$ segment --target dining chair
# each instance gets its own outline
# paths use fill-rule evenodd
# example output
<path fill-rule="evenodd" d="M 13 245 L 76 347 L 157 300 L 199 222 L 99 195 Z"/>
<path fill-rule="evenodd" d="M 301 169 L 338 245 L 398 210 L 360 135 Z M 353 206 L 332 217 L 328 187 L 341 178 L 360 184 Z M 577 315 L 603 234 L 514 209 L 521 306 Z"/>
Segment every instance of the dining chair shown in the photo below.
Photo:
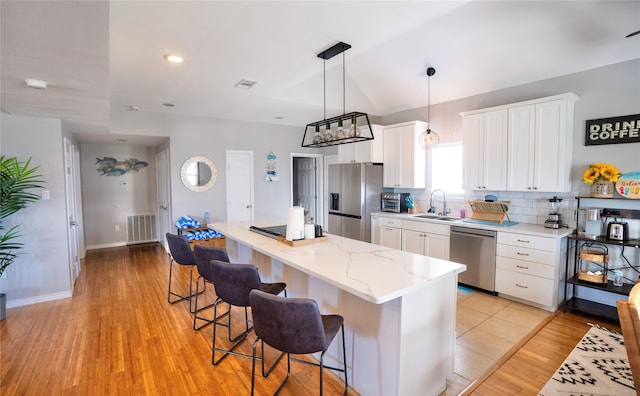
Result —
<path fill-rule="evenodd" d="M 218 305 L 225 302 L 228 306 L 227 324 L 215 319 L 213 329 L 212 356 L 212 364 L 216 365 L 230 354 L 251 358 L 250 355 L 233 352 L 246 338 L 254 326 L 249 326 L 248 310 L 250 306 L 249 295 L 252 290 L 260 290 L 273 295 L 277 295 L 283 292 L 286 297 L 286 283 L 262 283 L 257 267 L 250 264 L 240 264 L 228 263 L 216 260 L 210 261 L 213 282 L 217 298 L 214 304 L 214 318 L 218 318 Z M 245 316 L 245 330 L 238 335 L 232 338 L 232 317 L 231 312 L 233 306 L 243 308 Z M 232 345 L 228 348 L 223 348 L 216 346 L 217 326 L 227 327 L 228 339 Z M 222 356 L 216 360 L 215 352 L 222 352 Z M 263 371 L 263 375 L 269 375 Z"/>
<path fill-rule="evenodd" d="M 285 298 L 253 289 L 250 293 L 250 304 L 252 313 L 254 330 L 257 337 L 253 345 L 251 396 L 255 392 L 255 374 L 256 352 L 257 342 L 261 341 L 287 355 L 287 375 L 276 390 L 275 395 L 282 389 L 290 377 L 292 360 L 305 364 L 309 364 L 319 367 L 320 374 L 319 381 L 320 395 L 323 395 L 323 368 L 327 368 L 344 373 L 345 388 L 344 395 L 348 393 L 348 382 L 344 328 L 344 318 L 340 315 L 322 315 L 315 300 L 304 298 Z M 324 356 L 339 330 L 342 334 L 343 369 L 324 365 Z M 320 352 L 320 358 L 318 363 L 292 358 L 290 354 L 308 354 Z"/>
<path fill-rule="evenodd" d="M 211 270 L 210 261 L 215 260 L 229 263 L 229 258 L 226 249 L 211 247 L 200 245 L 196 245 L 193 250 L 193 253 L 198 271 L 199 275 L 196 281 L 195 296 L 193 319 L 193 326 L 194 330 L 199 330 L 208 325 L 213 323 L 217 318 L 209 319 L 198 315 L 199 312 L 211 307 L 215 304 L 215 300 L 209 304 L 201 307 L 199 307 L 199 302 L 198 295 L 200 291 L 200 283 L 202 280 L 203 290 L 205 292 L 207 283 L 213 285 L 213 277 Z M 206 323 L 198 325 L 198 321 L 203 321 Z M 224 312 L 221 317 L 227 314 Z"/>

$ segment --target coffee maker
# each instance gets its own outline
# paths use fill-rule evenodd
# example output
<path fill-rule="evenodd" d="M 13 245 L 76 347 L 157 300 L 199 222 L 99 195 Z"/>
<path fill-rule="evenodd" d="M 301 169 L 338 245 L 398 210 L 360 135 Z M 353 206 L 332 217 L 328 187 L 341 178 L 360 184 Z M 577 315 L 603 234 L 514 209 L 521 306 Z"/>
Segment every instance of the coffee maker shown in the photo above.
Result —
<path fill-rule="evenodd" d="M 549 228 L 558 229 L 563 227 L 564 225 L 561 220 L 561 217 L 559 205 L 562 199 L 555 196 L 548 200 L 550 204 L 550 211 L 548 215 L 548 219 L 544 223 L 545 228 Z"/>

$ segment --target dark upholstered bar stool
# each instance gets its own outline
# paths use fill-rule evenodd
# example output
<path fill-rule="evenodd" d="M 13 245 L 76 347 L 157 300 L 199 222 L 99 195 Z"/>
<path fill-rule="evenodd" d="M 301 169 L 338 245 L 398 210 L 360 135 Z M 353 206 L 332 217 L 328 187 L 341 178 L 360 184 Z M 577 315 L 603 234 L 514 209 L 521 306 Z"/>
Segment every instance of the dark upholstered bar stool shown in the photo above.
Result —
<path fill-rule="evenodd" d="M 256 347 L 259 340 L 276 349 L 287 354 L 287 375 L 274 394 L 278 393 L 289 379 L 290 373 L 291 360 L 320 367 L 320 395 L 323 395 L 323 368 L 326 367 L 332 370 L 344 372 L 345 384 L 345 395 L 347 394 L 348 386 L 344 329 L 342 315 L 321 315 L 317 304 L 313 299 L 299 298 L 285 298 L 273 295 L 254 289 L 250 294 L 250 304 L 252 311 L 254 331 L 257 336 L 253 346 L 252 379 L 251 393 L 253 396 L 255 385 L 255 373 Z M 323 362 L 324 354 L 340 329 L 342 334 L 343 369 L 325 366 Z M 321 352 L 319 364 L 302 360 L 291 358 L 290 354 L 307 354 Z"/>
<path fill-rule="evenodd" d="M 195 259 L 188 242 L 184 236 L 166 233 L 166 237 L 169 247 L 171 257 L 168 290 L 168 303 L 173 304 L 185 300 L 189 300 L 189 308 L 190 312 L 194 312 L 192 305 L 193 289 L 193 284 L 192 280 L 193 276 L 193 269 L 196 264 Z M 174 262 L 180 265 L 190 266 L 189 289 L 189 295 L 181 295 L 172 291 L 172 271 Z M 176 299 L 172 300 L 172 297 L 179 297 Z"/>
<path fill-rule="evenodd" d="M 249 295 L 252 290 L 260 290 L 272 295 L 277 295 L 284 292 L 286 297 L 286 283 L 262 283 L 256 266 L 249 264 L 233 264 L 212 260 L 210 264 L 215 290 L 218 297 L 214 305 L 214 317 L 218 318 L 217 311 L 219 303 L 225 303 L 229 305 L 227 323 L 223 323 L 219 320 L 215 320 L 213 330 L 212 357 L 212 365 L 217 364 L 230 354 L 251 358 L 251 356 L 233 352 L 235 348 L 243 342 L 253 326 L 249 327 L 249 322 L 247 309 L 250 305 Z M 245 330 L 234 338 L 231 334 L 231 312 L 232 306 L 243 307 L 245 314 Z M 216 347 L 216 330 L 218 326 L 227 327 L 229 342 L 234 344 L 228 349 Z M 215 352 L 222 352 L 222 357 L 216 360 Z"/>
<path fill-rule="evenodd" d="M 198 298 L 200 282 L 202 279 L 203 291 L 206 290 L 206 283 L 213 284 L 213 276 L 211 272 L 210 261 L 215 260 L 229 263 L 229 258 L 225 249 L 221 248 L 208 247 L 200 245 L 196 245 L 194 248 L 193 253 L 199 274 L 199 276 L 196 281 L 193 326 L 194 330 L 198 330 L 210 324 L 214 323 L 215 319 L 209 319 L 198 315 L 199 312 L 213 306 L 215 302 L 215 300 L 209 304 L 201 307 L 197 304 L 199 303 Z M 198 321 L 204 321 L 205 323 L 198 326 Z M 226 315 L 226 312 L 220 316 Z"/>

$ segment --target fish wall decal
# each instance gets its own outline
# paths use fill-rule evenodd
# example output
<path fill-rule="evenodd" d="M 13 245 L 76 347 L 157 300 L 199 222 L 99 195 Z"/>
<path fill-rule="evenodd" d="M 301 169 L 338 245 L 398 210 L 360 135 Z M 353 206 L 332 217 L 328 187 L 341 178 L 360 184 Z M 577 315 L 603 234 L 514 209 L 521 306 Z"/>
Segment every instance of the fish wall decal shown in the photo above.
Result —
<path fill-rule="evenodd" d="M 96 158 L 97 171 L 100 176 L 121 176 L 127 173 L 137 173 L 139 170 L 148 166 L 147 162 L 139 160 L 135 158 L 126 159 L 122 161 L 119 161 L 111 157 L 105 157 L 101 158 Z"/>

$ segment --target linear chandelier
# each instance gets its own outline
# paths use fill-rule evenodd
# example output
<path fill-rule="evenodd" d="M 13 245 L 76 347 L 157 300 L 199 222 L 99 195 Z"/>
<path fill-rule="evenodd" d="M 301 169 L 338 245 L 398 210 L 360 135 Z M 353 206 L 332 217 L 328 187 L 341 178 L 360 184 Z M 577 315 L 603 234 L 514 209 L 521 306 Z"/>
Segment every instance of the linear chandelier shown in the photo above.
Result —
<path fill-rule="evenodd" d="M 323 110 L 324 108 L 323 120 L 307 124 L 305 130 L 302 143 L 302 147 L 313 147 L 318 148 L 370 140 L 374 139 L 372 130 L 367 113 L 357 112 L 345 113 L 345 69 L 344 52 L 352 47 L 351 45 L 341 42 L 316 55 L 324 60 L 323 81 Z M 343 114 L 341 115 L 329 118 L 326 117 L 326 60 L 342 53 L 343 57 Z"/>

